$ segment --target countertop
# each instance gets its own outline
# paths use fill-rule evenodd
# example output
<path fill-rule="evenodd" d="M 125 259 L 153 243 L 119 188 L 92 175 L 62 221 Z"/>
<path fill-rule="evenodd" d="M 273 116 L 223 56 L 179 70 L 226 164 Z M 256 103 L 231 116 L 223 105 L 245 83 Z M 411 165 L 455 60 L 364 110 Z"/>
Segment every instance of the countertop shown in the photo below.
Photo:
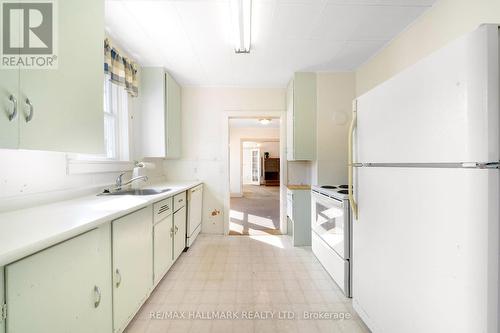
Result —
<path fill-rule="evenodd" d="M 152 185 L 146 188 L 171 188 L 171 191 L 156 195 L 144 196 L 96 196 L 95 194 L 35 207 L 7 212 L 0 213 L 0 267 L 58 243 L 93 229 L 106 222 L 116 219 L 154 203 L 177 194 L 200 184 L 200 181 L 188 181 L 184 182 L 165 182 Z"/>
<path fill-rule="evenodd" d="M 291 190 L 311 190 L 311 185 L 298 185 L 290 184 L 286 186 L 288 187 L 287 188 Z"/>

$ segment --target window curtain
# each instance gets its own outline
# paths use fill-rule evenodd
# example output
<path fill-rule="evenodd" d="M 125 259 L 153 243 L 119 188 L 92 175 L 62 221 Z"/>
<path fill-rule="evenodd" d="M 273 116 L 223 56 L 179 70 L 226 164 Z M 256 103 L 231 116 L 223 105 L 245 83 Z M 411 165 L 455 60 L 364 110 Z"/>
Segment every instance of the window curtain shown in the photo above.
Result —
<path fill-rule="evenodd" d="M 126 91 L 133 97 L 138 97 L 138 80 L 137 75 L 138 69 L 138 65 L 134 62 L 120 54 L 117 49 L 113 47 L 109 39 L 105 39 L 104 44 L 104 54 L 105 58 L 104 67 L 105 74 L 109 75 L 110 81 L 121 86 L 125 87 Z"/>

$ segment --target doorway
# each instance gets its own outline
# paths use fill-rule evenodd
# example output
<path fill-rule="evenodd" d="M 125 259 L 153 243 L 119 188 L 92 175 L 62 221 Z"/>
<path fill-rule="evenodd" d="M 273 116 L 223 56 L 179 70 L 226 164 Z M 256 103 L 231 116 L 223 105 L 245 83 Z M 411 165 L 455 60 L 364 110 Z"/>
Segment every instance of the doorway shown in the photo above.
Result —
<path fill-rule="evenodd" d="M 281 127 L 279 118 L 247 118 L 239 119 L 229 119 L 229 186 L 230 190 L 229 211 L 229 235 L 248 235 L 252 236 L 265 235 L 281 235 L 280 209 L 281 161 Z"/>

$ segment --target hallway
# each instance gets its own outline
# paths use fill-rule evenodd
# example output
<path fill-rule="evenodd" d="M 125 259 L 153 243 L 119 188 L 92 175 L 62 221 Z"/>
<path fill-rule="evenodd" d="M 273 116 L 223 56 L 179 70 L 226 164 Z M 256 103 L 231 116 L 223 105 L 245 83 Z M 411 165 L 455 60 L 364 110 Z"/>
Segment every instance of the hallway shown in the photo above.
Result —
<path fill-rule="evenodd" d="M 230 207 L 230 235 L 279 235 L 280 201 L 279 194 L 280 186 L 275 186 L 243 185 L 243 197 L 239 198 L 231 198 Z"/>

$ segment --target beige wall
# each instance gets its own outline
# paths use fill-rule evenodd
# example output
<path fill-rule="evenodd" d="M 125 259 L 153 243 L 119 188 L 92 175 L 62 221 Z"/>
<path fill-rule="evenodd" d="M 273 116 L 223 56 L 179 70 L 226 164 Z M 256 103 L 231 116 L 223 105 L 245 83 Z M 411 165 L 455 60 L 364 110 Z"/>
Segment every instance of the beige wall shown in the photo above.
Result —
<path fill-rule="evenodd" d="M 313 164 L 312 181 L 315 184 L 343 184 L 347 182 L 347 146 L 348 130 L 351 118 L 352 101 L 355 97 L 355 73 L 317 73 L 317 161 Z"/>
<path fill-rule="evenodd" d="M 224 230 L 224 217 L 222 213 L 212 216 L 213 210 L 224 212 L 224 202 L 227 191 L 227 168 L 225 164 L 228 156 L 224 156 L 228 142 L 224 142 L 228 124 L 224 119 L 228 112 L 254 113 L 258 116 L 259 112 L 280 111 L 285 110 L 285 89 L 267 88 L 219 88 L 197 87 L 183 87 L 182 92 L 182 158 L 178 160 L 166 160 L 165 165 L 165 171 L 167 178 L 174 180 L 182 180 L 199 179 L 205 183 L 202 232 L 222 234 Z"/>
<path fill-rule="evenodd" d="M 359 68 L 356 73 L 356 88 L 358 96 L 391 77 L 447 43 L 465 33 L 473 30 L 482 23 L 500 23 L 500 0 L 439 0 L 436 4 L 425 13 L 405 31 L 397 37 L 384 49 L 368 62 Z"/>

